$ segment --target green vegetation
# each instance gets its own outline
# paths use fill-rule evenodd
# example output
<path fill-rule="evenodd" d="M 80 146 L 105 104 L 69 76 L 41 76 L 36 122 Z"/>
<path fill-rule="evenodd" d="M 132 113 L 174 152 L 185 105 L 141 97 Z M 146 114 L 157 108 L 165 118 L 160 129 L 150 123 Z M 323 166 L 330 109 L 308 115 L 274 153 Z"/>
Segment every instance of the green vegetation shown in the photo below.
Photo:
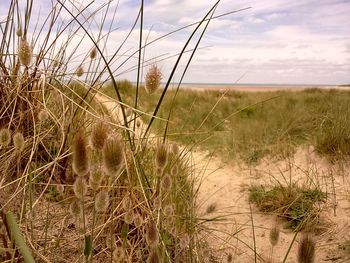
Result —
<path fill-rule="evenodd" d="M 270 92 L 201 91 L 180 89 L 178 93 L 174 90 L 168 91 L 159 112 L 158 116 L 167 120 L 171 109 L 168 131 L 169 138 L 185 144 L 197 144 L 228 159 L 239 158 L 248 163 L 255 163 L 267 155 L 284 158 L 295 151 L 297 145 L 306 144 L 314 145 L 319 153 L 332 159 L 350 156 L 350 92 L 335 90 L 323 90 L 314 88 L 308 90 L 297 92 L 280 91 Z M 151 114 L 159 98 L 161 91 L 149 95 L 143 88 L 140 92 L 140 108 L 147 113 Z M 120 82 L 121 93 L 126 101 L 133 101 L 135 94 L 135 89 L 129 82 Z M 153 131 L 163 135 L 166 125 L 166 121 L 157 120 Z M 113 96 L 111 87 L 107 84 L 103 89 L 109 96 Z M 147 121 L 148 117 L 143 115 L 143 120 Z M 176 100 L 172 100 L 176 93 Z"/>
<path fill-rule="evenodd" d="M 294 185 L 285 187 L 280 185 L 272 187 L 267 187 L 260 185 L 252 185 L 249 189 L 250 194 L 249 197 L 250 201 L 256 204 L 260 211 L 274 214 L 282 218 L 287 222 L 286 227 L 300 230 L 305 228 L 309 231 L 317 229 L 318 225 L 317 224 L 321 209 L 316 205 L 325 201 L 326 194 L 318 189 L 312 189 L 309 187 L 299 187 Z"/>

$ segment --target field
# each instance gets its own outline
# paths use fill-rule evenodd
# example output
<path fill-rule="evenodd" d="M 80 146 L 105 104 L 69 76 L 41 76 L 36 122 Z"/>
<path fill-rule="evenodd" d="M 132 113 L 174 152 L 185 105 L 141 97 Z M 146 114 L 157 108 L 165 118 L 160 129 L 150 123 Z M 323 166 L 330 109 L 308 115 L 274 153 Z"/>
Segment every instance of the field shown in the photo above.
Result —
<path fill-rule="evenodd" d="M 350 92 L 345 89 L 285 89 L 261 92 L 224 89 L 195 89 L 180 86 L 170 87 L 173 74 L 179 70 L 177 62 L 173 65 L 168 79 L 162 79 L 163 73 L 157 63 L 144 64 L 143 57 L 147 44 L 143 45 L 143 1 L 135 23 L 140 29 L 140 40 L 137 52 L 121 54 L 124 42 L 111 55 L 108 44 L 117 7 L 106 4 L 81 7 L 67 1 L 55 3 L 46 20 L 35 23 L 30 19 L 35 2 L 28 0 L 23 9 L 16 0 L 10 3 L 6 19 L 0 23 L 2 36 L 0 51 L 0 262 L 295 262 L 345 262 L 350 259 L 349 210 Z M 188 50 L 189 42 L 199 43 L 214 14 L 217 2 L 191 32 L 182 51 L 176 55 L 179 61 L 186 52 L 196 53 L 196 47 Z M 116 72 L 135 57 L 138 62 L 132 69 L 138 80 L 136 84 L 117 78 Z M 95 21 L 101 21 L 97 31 Z"/>

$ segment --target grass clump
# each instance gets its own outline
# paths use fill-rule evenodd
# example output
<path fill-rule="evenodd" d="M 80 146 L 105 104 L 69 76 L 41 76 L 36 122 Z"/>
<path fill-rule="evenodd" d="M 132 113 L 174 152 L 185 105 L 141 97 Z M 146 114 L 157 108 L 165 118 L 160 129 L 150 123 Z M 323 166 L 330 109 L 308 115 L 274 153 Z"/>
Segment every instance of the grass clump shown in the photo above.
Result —
<path fill-rule="evenodd" d="M 276 214 L 278 217 L 282 218 L 287 222 L 286 227 L 294 229 L 303 229 L 312 227 L 317 221 L 321 210 L 319 206 L 320 203 L 325 202 L 326 194 L 318 189 L 311 189 L 307 187 L 300 187 L 295 185 L 289 186 L 281 186 L 281 185 L 270 187 L 266 187 L 262 185 L 253 185 L 249 187 L 249 201 L 253 203 L 263 212 Z"/>
<path fill-rule="evenodd" d="M 135 25 L 140 24 L 141 34 L 137 52 L 132 54 L 132 49 L 123 50 L 128 37 L 113 51 L 107 47 L 118 8 L 108 1 L 100 4 L 91 2 L 85 6 L 67 1 L 52 1 L 52 9 L 44 19 L 36 22 L 30 19 L 36 2 L 29 0 L 22 6 L 16 1 L 10 1 L 6 19 L 0 23 L 2 38 L 0 48 L 1 59 L 0 64 L 0 161 L 3 165 L 0 176 L 0 215 L 12 210 L 20 229 L 26 229 L 25 239 L 30 246 L 35 261 L 62 262 L 66 261 L 105 262 L 119 261 L 136 262 L 194 262 L 201 252 L 196 242 L 198 227 L 196 216 L 194 182 L 191 164 L 186 154 L 170 144 L 167 133 L 156 143 L 150 136 L 151 120 L 141 121 L 139 117 L 147 113 L 140 107 L 144 98 L 138 97 L 137 93 L 148 93 L 138 85 L 134 99 L 124 98 L 123 89 L 131 88 L 129 82 L 117 82 L 114 75 L 123 72 L 135 54 L 139 53 L 139 61 L 135 68 L 138 80 L 144 65 L 141 59 L 145 48 L 142 36 L 143 0 L 140 15 L 135 18 Z M 22 257 L 11 244 L 12 238 L 8 228 L 0 233 L 0 261 L 22 261 Z M 146 74 L 147 92 L 156 93 L 162 77 L 160 67 L 153 65 Z M 104 83 L 112 83 L 114 100 L 109 101 L 115 110 L 110 109 L 99 97 Z M 216 3 L 199 23 L 178 57 L 180 59 L 197 31 L 204 30 L 201 26 L 213 12 L 218 3 Z M 152 118 L 156 118 L 157 112 L 163 101 L 159 98 L 154 106 Z M 152 242 L 144 235 L 152 224 L 153 237 Z M 175 63 L 168 80 L 169 84 L 179 64 Z M 185 235 L 189 241 L 185 247 L 181 241 Z M 86 44 L 92 46 L 87 53 Z M 96 28 L 96 21 L 102 21 Z M 148 132 L 143 131 L 145 125 Z"/>

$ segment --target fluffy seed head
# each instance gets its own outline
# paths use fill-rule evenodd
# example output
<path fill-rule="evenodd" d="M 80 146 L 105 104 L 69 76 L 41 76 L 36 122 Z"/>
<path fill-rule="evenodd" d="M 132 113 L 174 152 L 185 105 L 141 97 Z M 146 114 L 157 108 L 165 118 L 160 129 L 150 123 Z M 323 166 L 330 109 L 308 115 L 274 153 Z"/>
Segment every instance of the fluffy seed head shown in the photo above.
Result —
<path fill-rule="evenodd" d="M 162 74 L 160 70 L 156 64 L 152 65 L 146 74 L 145 79 L 145 87 L 147 92 L 151 94 L 155 92 L 158 88 L 161 82 L 162 76 Z"/>
<path fill-rule="evenodd" d="M 150 252 L 150 253 L 147 259 L 147 263 L 160 263 L 161 261 L 161 259 L 157 248 L 153 248 Z"/>
<path fill-rule="evenodd" d="M 127 108 L 125 113 L 126 115 L 126 117 L 130 117 L 132 115 L 133 111 L 131 108 Z"/>
<path fill-rule="evenodd" d="M 309 235 L 311 234 L 304 234 L 299 244 L 298 253 L 298 263 L 313 263 L 315 258 L 315 242 L 311 236 Z"/>
<path fill-rule="evenodd" d="M 169 217 L 170 217 L 174 215 L 174 212 L 175 210 L 173 205 L 166 205 L 164 208 L 164 215 L 165 215 Z"/>
<path fill-rule="evenodd" d="M 160 169 L 164 169 L 165 165 L 166 166 L 168 158 L 168 155 L 166 146 L 163 144 L 159 144 L 156 150 L 155 161 L 156 167 Z"/>
<path fill-rule="evenodd" d="M 161 184 L 164 191 L 169 191 L 171 189 L 172 185 L 172 179 L 170 175 L 169 174 L 165 174 L 163 178 L 162 177 L 162 181 Z"/>
<path fill-rule="evenodd" d="M 114 263 L 118 263 L 123 262 L 125 255 L 124 249 L 123 248 L 118 246 L 118 247 L 115 248 L 113 252 L 112 258 Z"/>
<path fill-rule="evenodd" d="M 94 48 L 90 51 L 90 57 L 91 59 L 95 59 L 97 55 L 97 51 L 96 47 L 92 47 Z"/>
<path fill-rule="evenodd" d="M 107 125 L 102 121 L 98 121 L 92 128 L 92 130 L 90 138 L 90 143 L 93 149 L 98 151 L 102 150 L 105 142 L 108 137 L 109 130 Z"/>
<path fill-rule="evenodd" d="M 73 185 L 73 189 L 76 197 L 80 199 L 82 199 L 86 194 L 88 189 L 87 186 L 85 179 L 82 177 L 77 177 Z"/>
<path fill-rule="evenodd" d="M 27 67 L 29 66 L 32 60 L 32 55 L 33 57 L 32 50 L 32 49 L 30 45 L 27 40 L 21 38 L 18 53 L 18 54 L 21 64 Z"/>
<path fill-rule="evenodd" d="M 102 151 L 104 169 L 106 173 L 107 174 L 111 176 L 116 176 L 120 172 L 123 167 L 125 162 L 124 157 L 124 148 L 122 140 L 118 137 L 114 136 L 115 137 L 111 137 L 106 140 L 103 149 L 103 153 Z"/>
<path fill-rule="evenodd" d="M 80 200 L 75 198 L 70 205 L 69 210 L 72 216 L 76 217 L 80 216 L 82 212 L 82 208 Z"/>
<path fill-rule="evenodd" d="M 8 146 L 11 140 L 11 135 L 9 130 L 5 128 L 1 129 L 0 130 L 0 146 L 4 147 Z"/>
<path fill-rule="evenodd" d="M 126 196 L 128 197 L 124 197 L 124 199 L 122 201 L 122 206 L 125 211 L 127 211 L 133 208 L 133 205 L 131 200 L 130 197 Z"/>
<path fill-rule="evenodd" d="M 57 191 L 61 194 L 65 193 L 64 192 L 64 185 L 60 184 L 56 186 Z"/>
<path fill-rule="evenodd" d="M 132 210 L 131 209 L 127 211 L 124 215 L 124 219 L 125 223 L 130 224 L 132 224 L 134 216 L 134 214 Z"/>
<path fill-rule="evenodd" d="M 105 212 L 107 209 L 109 205 L 109 196 L 108 191 L 103 191 L 105 190 L 101 191 L 96 195 L 95 204 L 95 208 L 97 212 Z"/>
<path fill-rule="evenodd" d="M 98 170 L 94 170 L 96 171 L 91 172 L 89 178 L 89 185 L 93 191 L 97 191 L 98 189 L 101 185 L 103 178 L 103 173 Z"/>
<path fill-rule="evenodd" d="M 134 213 L 133 218 L 133 222 L 135 226 L 136 227 L 138 228 L 142 226 L 143 222 L 143 220 L 142 216 L 138 213 Z"/>
<path fill-rule="evenodd" d="M 208 214 L 212 213 L 216 211 L 217 205 L 216 203 L 211 203 L 206 209 L 206 213 Z"/>
<path fill-rule="evenodd" d="M 175 177 L 178 173 L 178 165 L 174 165 L 171 170 L 170 172 L 173 177 Z"/>
<path fill-rule="evenodd" d="M 75 137 L 73 145 L 73 170 L 77 175 L 81 176 L 85 176 L 89 171 L 90 165 L 87 146 L 85 138 L 80 134 L 79 134 Z"/>
<path fill-rule="evenodd" d="M 53 67 L 59 67 L 61 63 L 60 62 L 59 60 L 54 60 L 53 63 Z"/>
<path fill-rule="evenodd" d="M 158 209 L 161 208 L 162 201 L 160 196 L 157 196 L 153 201 L 154 208 Z"/>
<path fill-rule="evenodd" d="M 13 140 L 14 146 L 16 150 L 16 151 L 21 152 L 23 151 L 25 142 L 24 138 L 22 134 L 23 133 L 18 132 L 13 136 Z"/>
<path fill-rule="evenodd" d="M 154 246 L 158 245 L 159 241 L 158 232 L 156 224 L 152 221 L 153 222 L 148 223 L 146 230 L 146 241 L 148 245 L 153 247 Z"/>
<path fill-rule="evenodd" d="M 172 149 L 172 153 L 175 155 L 178 155 L 180 151 L 180 149 L 178 145 L 179 144 L 173 143 L 171 149 Z"/>
<path fill-rule="evenodd" d="M 82 65 L 79 65 L 76 70 L 75 73 L 78 77 L 81 77 L 84 73 L 84 69 Z"/>
<path fill-rule="evenodd" d="M 38 114 L 38 120 L 41 122 L 43 122 L 48 119 L 49 115 L 47 111 L 45 109 L 41 110 Z"/>
<path fill-rule="evenodd" d="M 272 229 L 270 230 L 269 239 L 272 246 L 276 246 L 279 240 L 279 237 L 280 231 L 277 225 L 274 225 Z"/>

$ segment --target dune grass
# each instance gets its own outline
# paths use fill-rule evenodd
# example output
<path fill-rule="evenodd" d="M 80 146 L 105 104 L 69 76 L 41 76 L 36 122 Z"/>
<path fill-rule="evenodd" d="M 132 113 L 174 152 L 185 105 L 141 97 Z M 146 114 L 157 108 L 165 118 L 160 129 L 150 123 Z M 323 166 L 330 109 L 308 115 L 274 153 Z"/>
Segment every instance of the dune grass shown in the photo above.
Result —
<path fill-rule="evenodd" d="M 0 261 L 8 262 L 34 259 L 39 262 L 195 262 L 203 262 L 204 254 L 201 250 L 205 242 L 200 239 L 195 199 L 197 191 L 194 184 L 193 170 L 187 151 L 179 151 L 178 146 L 171 144 L 167 135 L 161 140 L 151 138 L 149 133 L 138 132 L 141 121 L 131 120 L 127 111 L 130 107 L 145 115 L 139 106 L 144 98 L 138 98 L 138 84 L 134 90 L 135 99 L 126 101 L 114 76 L 116 69 L 130 71 L 125 64 L 136 55 L 139 63 L 132 68 L 140 81 L 144 49 L 151 43 L 145 44 L 143 33 L 143 0 L 130 32 L 116 49 L 107 57 L 106 45 L 112 32 L 118 7 L 110 2 L 98 4 L 92 2 L 82 7 L 68 1 L 56 1 L 44 21 L 33 21 L 32 10 L 37 7 L 35 1 L 28 0 L 22 9 L 17 0 L 9 2 L 7 19 L 0 23 L 2 38 L 0 48 L 0 160 L 3 165 L 0 174 L 0 210 L 2 217 L 0 237 Z M 191 26 L 195 26 L 171 70 L 170 83 L 184 52 L 195 53 L 196 49 L 187 50 L 188 45 L 196 34 L 200 34 L 197 46 L 214 14 L 218 1 L 203 15 L 203 19 L 157 38 L 153 42 Z M 119 110 L 113 113 L 95 97 L 104 82 L 111 82 L 115 98 L 112 102 Z M 136 27 L 140 28 L 137 52 L 123 50 L 123 46 Z M 160 97 L 152 110 L 156 114 L 163 101 Z M 152 126 L 153 117 L 144 123 L 149 131 Z M 95 21 L 101 21 L 96 30 Z M 91 48 L 86 50 L 87 42 Z M 168 92 L 164 88 L 163 96 Z M 4 215 L 13 215 L 9 219 Z"/>
<path fill-rule="evenodd" d="M 350 102 L 350 92 L 337 90 L 323 90 L 314 88 L 309 90 L 294 92 L 285 91 L 267 92 L 206 91 L 181 89 L 177 94 L 175 90 L 169 90 L 160 110 L 159 117 L 167 120 L 170 107 L 172 112 L 169 122 L 168 136 L 175 141 L 187 144 L 198 144 L 203 148 L 220 155 L 226 159 L 241 159 L 250 164 L 256 163 L 265 156 L 276 156 L 280 158 L 284 158 L 293 153 L 297 146 L 304 144 L 309 144 L 314 146 L 318 153 L 325 155 L 331 159 L 338 159 L 350 155 L 350 114 L 349 110 Z M 149 94 L 141 89 L 140 96 L 141 100 L 140 107 L 146 112 L 150 112 L 160 95 L 160 91 L 155 94 Z M 124 97 L 128 100 L 133 100 L 133 85 L 124 81 L 121 86 Z M 158 134 L 162 134 L 166 126 L 166 121 L 156 121 L 155 130 Z M 104 91 L 111 96 L 111 88 L 106 84 Z M 176 99 L 173 104 L 173 98 L 176 93 Z M 145 115 L 143 120 L 148 120 Z"/>
<path fill-rule="evenodd" d="M 285 187 L 280 185 L 271 188 L 260 185 L 253 185 L 248 189 L 250 202 L 256 204 L 259 209 L 264 212 L 273 214 L 283 219 L 286 223 L 286 227 L 294 229 L 307 229 L 307 231 L 317 231 L 319 215 L 321 209 L 316 206 L 318 204 L 326 201 L 326 194 L 318 189 L 313 189 L 309 187 L 301 187 L 294 185 Z"/>

